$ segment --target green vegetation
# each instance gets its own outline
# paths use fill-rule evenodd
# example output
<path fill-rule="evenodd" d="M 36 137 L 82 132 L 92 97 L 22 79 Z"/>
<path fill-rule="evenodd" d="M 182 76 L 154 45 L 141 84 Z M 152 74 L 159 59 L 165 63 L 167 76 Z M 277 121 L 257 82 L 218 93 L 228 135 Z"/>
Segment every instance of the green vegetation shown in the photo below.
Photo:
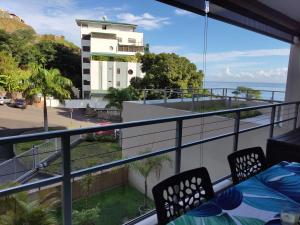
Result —
<path fill-rule="evenodd" d="M 143 202 L 143 194 L 133 188 L 129 186 L 123 186 L 125 187 L 120 187 L 94 195 L 90 196 L 89 201 L 89 208 L 91 209 L 97 207 L 97 206 L 101 208 L 99 219 L 95 225 L 112 225 L 121 224 L 140 215 L 139 211 L 139 207 Z M 86 208 L 85 199 L 81 199 L 73 202 L 73 209 L 79 211 L 80 211 Z M 155 208 L 152 200 L 148 199 L 149 205 L 151 208 Z M 62 221 L 61 218 L 61 213 L 58 209 L 58 221 Z"/>
<path fill-rule="evenodd" d="M 6 67 L 4 63 L 1 69 L 6 68 L 16 74 L 20 74 L 20 72 L 31 74 L 31 70 L 30 65 L 33 63 L 41 65 L 44 68 L 49 70 L 55 68 L 59 70 L 62 75 L 72 80 L 75 86 L 80 87 L 81 85 L 81 62 L 80 49 L 73 44 L 67 41 L 62 37 L 57 37 L 53 35 L 38 35 L 33 31 L 29 29 L 18 29 L 11 33 L 5 31 L 0 29 L 0 47 L 1 59 L 5 54 L 13 58 L 14 62 L 9 63 Z M 12 73 L 4 73 L 1 71 L 0 75 L 3 75 L 12 77 Z M 1 82 L 0 86 L 3 86 L 3 82 Z M 4 80 L 2 76 L 0 80 Z M 15 74 L 13 78 L 16 78 Z"/>
<path fill-rule="evenodd" d="M 92 60 L 103 61 L 109 61 L 126 62 L 140 62 L 141 60 L 141 55 L 137 53 L 137 54 L 133 56 L 129 56 L 111 55 L 94 55 L 92 56 Z"/>
<path fill-rule="evenodd" d="M 146 211 L 149 209 L 148 204 L 148 199 L 147 195 L 148 191 L 148 178 L 151 173 L 155 172 L 158 177 L 163 166 L 164 162 L 169 162 L 171 166 L 172 161 L 168 155 L 162 155 L 160 156 L 152 157 L 139 161 L 137 161 L 131 164 L 131 167 L 142 176 L 143 176 L 144 180 L 144 203 L 142 207 L 142 210 Z M 148 152 L 143 152 L 146 153 Z"/>
<path fill-rule="evenodd" d="M 42 94 L 44 101 L 43 109 L 44 117 L 44 127 L 45 131 L 48 131 L 48 116 L 47 112 L 46 99 L 48 96 L 52 96 L 62 101 L 71 97 L 70 90 L 72 85 L 72 81 L 65 77 L 61 75 L 59 70 L 53 69 L 48 70 L 39 66 L 34 65 L 31 69 L 32 73 L 28 80 L 28 84 L 24 91 L 25 95 L 28 97 L 33 97 L 38 94 Z"/>
<path fill-rule="evenodd" d="M 142 56 L 141 55 L 142 71 L 146 73 L 145 77 L 142 80 L 142 82 L 131 82 L 131 85 L 136 89 L 142 89 L 146 88 L 153 89 L 161 89 L 168 88 L 177 89 L 200 88 L 202 87 L 203 77 L 204 75 L 202 71 L 198 71 L 196 65 L 190 62 L 187 58 L 179 56 L 175 54 L 164 53 L 158 54 L 150 53 Z"/>
<path fill-rule="evenodd" d="M 234 94 L 237 98 L 239 95 L 243 95 L 245 98 L 250 99 L 260 99 L 261 97 L 261 92 L 258 90 L 257 90 L 250 88 L 242 86 L 238 86 L 236 90 L 231 93 Z"/>
<path fill-rule="evenodd" d="M 241 108 L 247 107 L 247 104 L 243 103 L 237 104 L 236 103 L 234 104 L 229 108 L 226 104 L 225 102 L 221 101 L 219 102 L 214 102 L 213 104 L 196 108 L 195 111 L 202 112 L 208 112 L 222 110 L 230 109 Z M 261 115 L 263 114 L 260 111 L 256 110 L 247 110 L 249 111 L 245 111 L 241 112 L 240 118 L 243 119 L 254 117 Z M 229 113 L 227 114 L 223 114 L 223 116 L 231 118 L 233 118 L 235 117 L 235 113 Z"/>
<path fill-rule="evenodd" d="M 19 192 L 19 193 L 11 195 L 7 197 L 0 198 L 0 224 L 3 225 L 37 225 L 56 225 L 57 223 L 54 213 L 59 203 L 56 192 L 53 192 L 44 194 L 40 193 L 37 199 L 33 199 L 25 192 Z M 1 188 L 7 188 L 11 186 L 15 186 L 17 184 L 13 184 Z"/>
<path fill-rule="evenodd" d="M 138 94 L 138 93 L 134 88 L 130 87 L 122 89 L 110 88 L 109 87 L 108 94 L 105 95 L 105 99 L 109 101 L 109 102 L 106 106 L 106 108 L 116 107 L 117 109 L 122 110 L 122 105 L 123 101 L 128 101 L 137 100 L 139 99 Z"/>
<path fill-rule="evenodd" d="M 121 159 L 122 155 L 121 149 L 118 143 L 114 142 L 104 142 L 96 140 L 97 141 L 84 141 L 72 149 L 71 153 L 72 169 L 73 171 L 89 167 L 107 162 L 110 162 L 114 160 Z M 45 168 L 44 167 L 43 171 L 51 174 L 60 174 L 62 166 L 62 161 L 61 157 L 55 160 L 55 161 Z"/>

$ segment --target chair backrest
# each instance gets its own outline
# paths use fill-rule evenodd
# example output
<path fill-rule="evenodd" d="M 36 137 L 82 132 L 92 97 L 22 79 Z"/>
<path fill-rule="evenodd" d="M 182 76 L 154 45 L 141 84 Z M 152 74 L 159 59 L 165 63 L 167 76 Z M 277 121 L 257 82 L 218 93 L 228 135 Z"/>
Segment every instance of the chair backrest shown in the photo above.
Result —
<path fill-rule="evenodd" d="M 267 162 L 263 151 L 261 147 L 253 147 L 251 148 L 244 149 L 233 153 L 228 156 L 228 161 L 230 166 L 232 177 L 233 183 L 236 184 L 249 178 L 266 169 L 267 167 Z"/>
<path fill-rule="evenodd" d="M 161 182 L 155 186 L 152 190 L 155 202 L 157 214 L 158 222 L 159 225 L 164 225 L 185 213 L 190 210 L 200 205 L 204 202 L 214 197 L 214 193 L 212 185 L 211 180 L 208 173 L 206 168 L 202 167 L 203 168 L 199 168 L 187 171 L 181 173 L 173 176 Z"/>

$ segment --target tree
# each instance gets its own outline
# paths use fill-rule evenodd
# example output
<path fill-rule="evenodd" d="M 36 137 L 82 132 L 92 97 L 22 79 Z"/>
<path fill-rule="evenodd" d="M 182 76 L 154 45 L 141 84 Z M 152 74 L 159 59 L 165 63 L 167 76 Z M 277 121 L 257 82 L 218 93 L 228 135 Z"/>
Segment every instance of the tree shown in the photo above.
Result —
<path fill-rule="evenodd" d="M 0 198 L 0 225 L 33 225 L 56 225 L 57 223 L 56 219 L 52 214 L 52 210 L 56 208 L 59 202 L 56 192 L 47 192 L 39 193 L 37 200 L 33 200 L 28 196 L 27 192 L 21 192 L 5 197 Z M 14 184 L 8 184 L 0 188 L 6 188 L 17 185 L 13 183 Z"/>
<path fill-rule="evenodd" d="M 203 80 L 203 72 L 197 69 L 196 65 L 190 62 L 187 58 L 179 56 L 173 53 L 172 54 L 166 53 L 156 54 L 150 53 L 142 56 L 141 55 L 142 71 L 146 73 L 145 77 L 143 79 L 142 86 L 139 88 L 163 89 L 166 88 L 179 89 L 188 89 L 189 87 L 198 88 L 202 88 Z"/>
<path fill-rule="evenodd" d="M 136 90 L 134 88 L 130 87 L 122 89 L 118 89 L 114 88 L 110 87 L 112 88 L 109 88 L 108 92 L 105 96 L 104 98 L 110 102 L 106 105 L 106 108 L 116 107 L 117 109 L 122 110 L 123 106 L 122 105 L 123 101 L 127 101 L 138 100 L 138 94 Z"/>
<path fill-rule="evenodd" d="M 28 71 L 20 69 L 17 62 L 11 55 L 6 52 L 0 52 L 0 86 L 1 86 L 10 94 L 12 94 L 17 91 L 23 91 L 25 82 L 29 75 Z"/>
<path fill-rule="evenodd" d="M 250 88 L 242 86 L 238 86 L 237 88 L 237 92 L 241 94 L 244 94 L 247 99 L 251 99 L 253 98 L 257 99 L 261 98 L 261 92 L 258 90 L 257 90 Z"/>
<path fill-rule="evenodd" d="M 161 169 L 162 169 L 164 162 L 169 162 L 171 166 L 172 161 L 168 155 L 161 155 L 163 156 L 158 156 L 152 157 L 139 161 L 137 161 L 131 164 L 131 167 L 141 175 L 144 179 L 144 201 L 143 210 L 147 210 L 148 208 L 148 204 L 147 199 L 148 199 L 147 195 L 148 191 L 148 179 L 149 175 L 153 172 L 156 172 L 157 177 L 159 177 Z M 147 151 L 143 153 L 147 153 L 149 151 Z"/>
<path fill-rule="evenodd" d="M 38 94 L 42 94 L 44 101 L 43 114 L 44 112 L 44 125 L 45 131 L 48 131 L 48 118 L 47 111 L 46 100 L 48 96 L 52 96 L 59 99 L 61 101 L 70 98 L 71 92 L 70 90 L 72 86 L 72 81 L 65 77 L 61 75 L 59 70 L 53 69 L 48 70 L 44 68 L 39 65 L 32 65 L 32 73 L 28 80 L 28 86 L 24 92 L 27 97 L 31 97 Z"/>

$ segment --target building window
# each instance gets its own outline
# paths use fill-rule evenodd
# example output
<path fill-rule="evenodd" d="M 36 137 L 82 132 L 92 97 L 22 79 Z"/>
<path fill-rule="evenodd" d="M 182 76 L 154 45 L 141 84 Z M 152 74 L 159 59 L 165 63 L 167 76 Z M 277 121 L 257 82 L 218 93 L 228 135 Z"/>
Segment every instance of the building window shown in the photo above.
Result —
<path fill-rule="evenodd" d="M 120 68 L 117 68 L 117 74 L 120 74 Z"/>
<path fill-rule="evenodd" d="M 88 91 L 84 91 L 84 99 L 89 99 L 90 97 L 90 92 Z"/>
<path fill-rule="evenodd" d="M 102 29 L 105 30 L 107 29 L 107 26 L 106 25 L 102 25 Z"/>
<path fill-rule="evenodd" d="M 83 63 L 90 63 L 90 58 L 86 57 L 83 57 Z"/>
<path fill-rule="evenodd" d="M 131 69 L 129 69 L 128 72 L 129 75 L 132 75 L 133 74 L 133 70 Z"/>
<path fill-rule="evenodd" d="M 82 47 L 83 51 L 90 51 L 90 46 L 84 46 Z"/>
<path fill-rule="evenodd" d="M 132 38 L 128 38 L 128 43 L 136 43 L 136 39 Z"/>
<path fill-rule="evenodd" d="M 90 69 L 83 69 L 83 74 L 90 74 Z"/>
<path fill-rule="evenodd" d="M 84 80 L 83 83 L 85 85 L 90 85 L 90 81 L 86 80 Z"/>
<path fill-rule="evenodd" d="M 82 40 L 90 40 L 91 36 L 92 35 L 88 35 L 84 34 L 86 35 L 82 35 Z"/>
<path fill-rule="evenodd" d="M 122 43 L 120 42 L 122 42 L 122 38 L 121 37 L 117 37 L 118 42 Z"/>
<path fill-rule="evenodd" d="M 117 87 L 120 87 L 120 81 L 117 81 L 116 84 Z"/>

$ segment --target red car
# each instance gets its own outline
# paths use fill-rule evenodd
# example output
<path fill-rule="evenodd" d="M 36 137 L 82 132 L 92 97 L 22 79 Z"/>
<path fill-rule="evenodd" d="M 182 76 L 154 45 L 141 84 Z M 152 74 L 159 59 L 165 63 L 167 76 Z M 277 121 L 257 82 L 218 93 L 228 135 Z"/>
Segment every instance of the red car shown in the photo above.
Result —
<path fill-rule="evenodd" d="M 109 130 L 105 131 L 100 131 L 96 132 L 96 135 L 114 135 L 115 133 L 115 131 L 113 130 Z M 97 123 L 98 125 L 103 126 L 112 124 L 113 123 L 106 121 L 108 122 L 103 122 Z"/>

